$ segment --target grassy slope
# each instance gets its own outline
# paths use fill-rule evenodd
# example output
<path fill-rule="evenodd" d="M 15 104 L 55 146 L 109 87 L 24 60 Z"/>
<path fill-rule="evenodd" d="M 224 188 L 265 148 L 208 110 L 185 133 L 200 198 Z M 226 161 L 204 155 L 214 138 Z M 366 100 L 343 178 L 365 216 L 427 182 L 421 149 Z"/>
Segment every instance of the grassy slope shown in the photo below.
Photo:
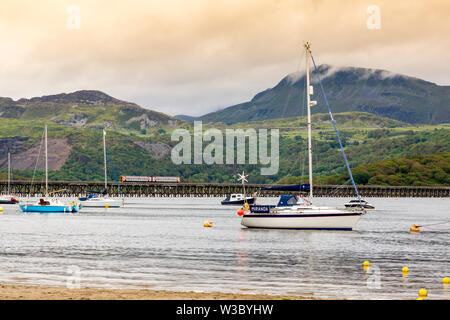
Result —
<path fill-rule="evenodd" d="M 280 128 L 280 170 L 276 176 L 261 176 L 259 165 L 174 165 L 170 159 L 170 153 L 160 160 L 152 158 L 150 153 L 136 145 L 133 141 L 159 142 L 172 146 L 178 142 L 170 142 L 170 130 L 163 132 L 149 132 L 145 135 L 123 129 L 115 131 L 108 129 L 107 144 L 117 175 L 175 175 L 193 181 L 228 182 L 235 181 L 235 174 L 243 170 L 249 171 L 250 182 L 259 183 L 272 183 L 283 179 L 292 180 L 307 173 L 306 150 L 306 134 L 304 117 L 236 124 L 233 128 Z M 363 113 L 345 113 L 335 115 L 339 130 L 345 144 L 345 149 L 352 167 L 368 164 L 387 159 L 437 153 L 450 152 L 450 125 L 434 126 L 409 126 L 401 122 Z M 67 138 L 72 147 L 71 155 L 61 170 L 49 172 L 50 179 L 71 180 L 102 180 L 103 168 L 103 160 L 101 130 L 93 128 L 84 129 L 68 127 L 64 125 L 49 122 L 49 137 Z M 314 158 L 314 169 L 319 181 L 325 181 L 323 177 L 345 174 L 345 165 L 334 134 L 333 128 L 326 115 L 315 115 L 313 138 Z M 15 152 L 24 151 L 41 140 L 43 128 L 43 122 L 7 119 L 0 121 L 0 137 L 30 137 L 27 141 L 13 152 L 13 162 Z M 223 130 L 228 127 L 218 124 L 204 126 L 204 130 L 213 127 Z M 16 175 L 31 176 L 31 171 L 14 172 Z M 114 180 L 112 168 L 108 162 L 109 179 Z M 182 127 L 192 130 L 191 124 L 183 123 Z M 428 181 L 423 182 L 443 184 L 442 180 Z M 42 172 L 38 172 L 38 178 L 43 176 Z M 6 173 L 6 167 L 0 170 Z"/>
<path fill-rule="evenodd" d="M 403 158 L 396 158 L 382 161 L 367 165 L 356 167 L 351 171 L 357 184 L 382 185 L 423 185 L 427 186 L 440 185 L 450 186 L 450 152 L 430 155 L 421 155 L 413 157 Z M 327 178 L 327 182 L 333 184 L 343 184 L 347 182 L 349 178 L 349 174 L 345 174 L 335 177 Z"/>

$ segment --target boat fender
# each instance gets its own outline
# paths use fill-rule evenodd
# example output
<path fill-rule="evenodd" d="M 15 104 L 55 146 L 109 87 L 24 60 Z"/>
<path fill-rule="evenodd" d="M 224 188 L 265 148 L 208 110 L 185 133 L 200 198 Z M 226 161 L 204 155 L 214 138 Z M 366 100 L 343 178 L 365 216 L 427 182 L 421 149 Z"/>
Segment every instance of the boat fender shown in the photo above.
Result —
<path fill-rule="evenodd" d="M 246 202 L 244 206 L 245 210 L 245 211 L 249 211 L 250 210 L 249 206 L 250 205 Z"/>

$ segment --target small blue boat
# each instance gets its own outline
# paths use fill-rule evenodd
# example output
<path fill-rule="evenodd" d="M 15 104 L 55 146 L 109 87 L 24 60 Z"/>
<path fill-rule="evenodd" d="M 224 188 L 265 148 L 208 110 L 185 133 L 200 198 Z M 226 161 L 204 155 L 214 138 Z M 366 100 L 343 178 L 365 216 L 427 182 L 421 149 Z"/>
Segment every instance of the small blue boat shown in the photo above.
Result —
<path fill-rule="evenodd" d="M 42 198 L 36 203 L 25 203 L 19 205 L 22 212 L 29 213 L 33 212 L 38 213 L 73 213 L 78 212 L 83 207 L 77 202 L 72 201 L 70 204 L 64 203 L 57 199 L 51 198 L 49 200 L 45 200 Z M 47 198 L 49 194 L 48 189 L 48 174 L 47 137 L 47 125 L 45 125 L 44 133 L 45 143 L 45 193 Z"/>
<path fill-rule="evenodd" d="M 57 200 L 46 201 L 41 198 L 39 203 L 27 204 L 21 204 L 20 207 L 23 212 L 28 213 L 77 213 L 82 207 L 77 203 L 73 202 L 70 204 L 65 204 Z"/>

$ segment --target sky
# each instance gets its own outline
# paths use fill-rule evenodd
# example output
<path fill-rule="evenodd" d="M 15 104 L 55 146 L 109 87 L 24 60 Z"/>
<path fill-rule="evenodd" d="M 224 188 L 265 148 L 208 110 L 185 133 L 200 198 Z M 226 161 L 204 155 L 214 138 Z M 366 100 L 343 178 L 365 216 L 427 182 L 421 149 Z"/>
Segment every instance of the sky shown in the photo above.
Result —
<path fill-rule="evenodd" d="M 313 54 L 318 64 L 377 68 L 420 78 L 442 85 L 450 85 L 450 1 L 446 0 L 223 0 L 40 0 L 1 0 L 0 5 L 0 96 L 18 99 L 86 89 L 102 91 L 116 98 L 136 103 L 144 107 L 171 115 L 184 114 L 197 116 L 248 100 L 261 91 L 274 86 L 287 74 L 299 71 L 302 67 L 302 46 L 305 41 L 311 41 Z"/>

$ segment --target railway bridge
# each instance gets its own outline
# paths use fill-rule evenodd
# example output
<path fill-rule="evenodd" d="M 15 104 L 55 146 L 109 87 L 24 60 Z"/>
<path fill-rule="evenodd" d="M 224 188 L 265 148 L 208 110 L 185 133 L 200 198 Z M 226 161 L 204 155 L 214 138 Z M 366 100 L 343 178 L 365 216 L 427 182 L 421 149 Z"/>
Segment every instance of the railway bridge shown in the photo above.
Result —
<path fill-rule="evenodd" d="M 111 182 L 107 186 L 108 194 L 115 196 L 136 197 L 222 197 L 232 193 L 243 193 L 242 184 L 189 183 L 160 183 L 124 182 L 119 184 Z M 362 197 L 450 197 L 450 187 L 406 186 L 376 186 L 361 185 L 357 188 Z M 104 182 L 62 181 L 52 181 L 47 184 L 50 192 L 56 196 L 83 196 L 87 194 L 92 190 L 100 191 L 104 189 Z M 45 192 L 45 181 L 35 181 L 32 185 L 30 181 L 16 181 L 11 183 L 11 191 L 18 196 L 42 196 Z M 318 185 L 314 187 L 314 196 L 319 197 L 350 197 L 354 196 L 354 191 L 352 186 L 346 185 Z M 264 187 L 269 187 L 269 185 L 259 184 L 245 184 L 246 194 L 257 193 L 259 197 L 276 197 L 281 194 L 294 193 L 294 192 L 267 190 L 260 190 Z M 7 181 L 0 181 L 0 193 L 4 194 L 7 193 Z"/>

